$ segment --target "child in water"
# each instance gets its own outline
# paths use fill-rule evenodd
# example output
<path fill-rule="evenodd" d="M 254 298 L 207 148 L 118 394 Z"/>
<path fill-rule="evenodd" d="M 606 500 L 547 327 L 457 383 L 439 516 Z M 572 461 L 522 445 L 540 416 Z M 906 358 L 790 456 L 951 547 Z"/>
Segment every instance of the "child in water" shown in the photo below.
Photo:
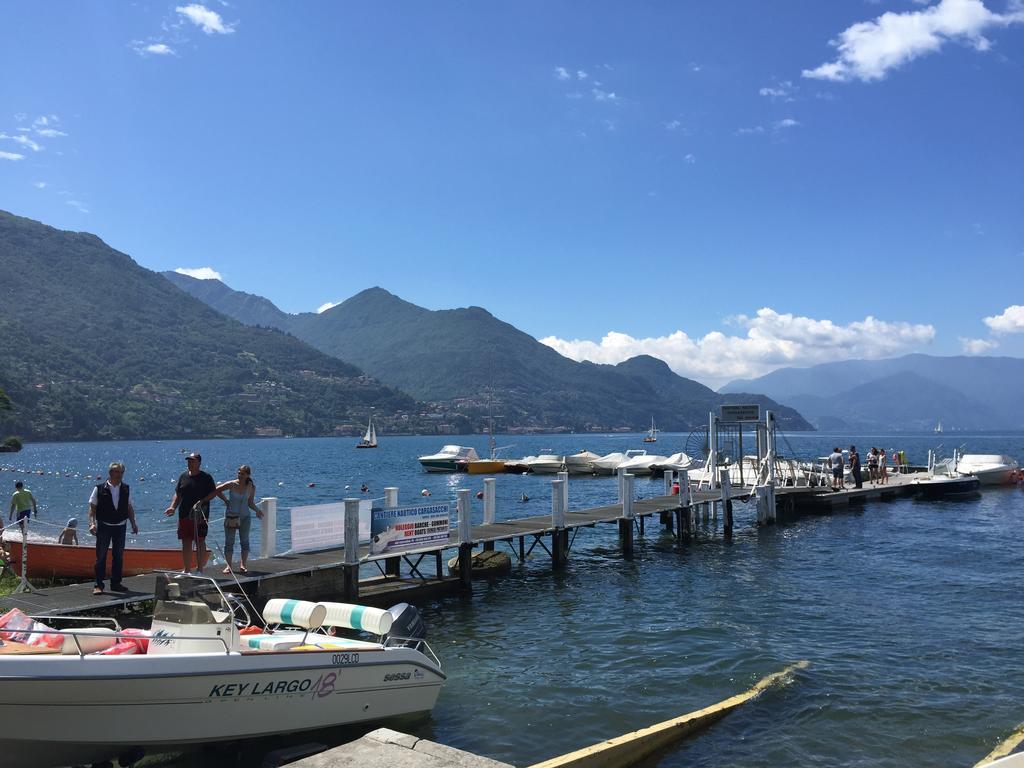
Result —
<path fill-rule="evenodd" d="M 77 527 L 77 519 L 73 517 L 68 520 L 66 525 L 59 535 L 58 543 L 63 545 L 78 546 Z"/>

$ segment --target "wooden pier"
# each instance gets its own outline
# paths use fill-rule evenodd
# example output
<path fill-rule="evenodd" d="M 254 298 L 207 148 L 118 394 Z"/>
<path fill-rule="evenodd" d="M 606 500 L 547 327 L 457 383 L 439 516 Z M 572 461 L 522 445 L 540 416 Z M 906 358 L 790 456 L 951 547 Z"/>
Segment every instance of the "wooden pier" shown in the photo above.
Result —
<path fill-rule="evenodd" d="M 832 491 L 829 487 L 802 485 L 776 487 L 770 494 L 762 488 L 730 488 L 727 471 L 721 473 L 720 488 L 671 495 L 673 480 L 671 472 L 665 483 L 666 495 L 636 501 L 631 475 L 620 475 L 620 503 L 583 510 L 568 511 L 567 474 L 552 481 L 552 514 L 500 521 L 494 519 L 493 485 L 482 525 L 470 525 L 470 490 L 458 491 L 458 524 L 449 542 L 397 554 L 371 555 L 368 545 L 304 553 L 284 554 L 250 560 L 248 574 L 212 574 L 224 589 L 241 586 L 258 605 L 274 596 L 316 600 L 328 595 L 343 595 L 346 600 L 381 606 L 432 598 L 440 594 L 469 588 L 471 581 L 471 559 L 474 548 L 493 549 L 503 542 L 522 564 L 539 546 L 550 558 L 554 569 L 564 568 L 579 529 L 615 524 L 624 558 L 632 558 L 635 535 L 643 536 L 652 518 L 682 542 L 694 538 L 701 522 L 716 521 L 721 515 L 723 536 L 733 535 L 734 505 L 744 501 L 757 504 L 757 524 L 774 523 L 777 514 L 786 515 L 893 498 L 913 492 L 915 475 L 890 475 L 888 484 Z M 92 595 L 92 583 L 40 588 L 0 599 L 0 613 L 16 607 L 29 614 L 52 616 L 122 610 L 128 605 L 154 599 L 152 574 L 123 579 L 128 592 Z M 445 572 L 444 551 L 459 549 L 457 574 L 450 575 Z M 346 515 L 358 515 L 358 500 L 346 500 Z M 685 471 L 678 478 L 679 488 L 690 489 Z M 393 493 L 391 506 L 397 506 L 397 488 Z M 277 501 L 264 498 L 264 509 Z"/>

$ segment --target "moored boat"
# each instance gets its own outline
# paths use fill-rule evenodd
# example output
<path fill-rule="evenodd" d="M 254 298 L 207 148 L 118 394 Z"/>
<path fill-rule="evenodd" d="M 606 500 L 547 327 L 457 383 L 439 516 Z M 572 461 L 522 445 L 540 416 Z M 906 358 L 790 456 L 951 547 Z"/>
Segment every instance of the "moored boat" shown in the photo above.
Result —
<path fill-rule="evenodd" d="M 595 474 L 594 461 L 602 458 L 597 454 L 587 450 L 583 450 L 577 453 L 565 456 L 564 461 L 566 471 L 572 475 Z"/>
<path fill-rule="evenodd" d="M 530 471 L 537 474 L 555 474 L 562 471 L 565 467 L 565 457 L 563 456 L 550 453 L 542 453 L 527 463 Z"/>
<path fill-rule="evenodd" d="M 479 456 L 474 448 L 455 445 L 444 445 L 439 453 L 420 457 L 418 460 L 427 472 L 450 472 L 467 471 L 469 462 L 479 460 Z"/>
<path fill-rule="evenodd" d="M 63 545 L 53 542 L 35 541 L 30 539 L 28 543 L 27 571 L 28 579 L 59 579 L 74 580 L 95 579 L 96 550 L 94 546 L 79 546 Z M 181 548 L 125 548 L 123 558 L 123 577 L 129 577 L 161 570 L 172 570 L 181 567 L 182 561 Z M 11 564 L 17 575 L 21 576 L 22 546 L 21 539 L 12 537 L 4 540 L 12 559 Z M 108 573 L 112 555 L 108 554 Z"/>
<path fill-rule="evenodd" d="M 653 416 L 652 417 L 651 426 L 643 440 L 644 443 L 652 443 L 657 442 L 657 435 L 659 431 L 656 426 Z"/>
<path fill-rule="evenodd" d="M 20 616 L 15 630 L 9 613 L 1 630 L 0 669 L 5 694 L 0 706 L 0 768 L 41 768 L 92 763 L 205 743 L 229 741 L 378 720 L 432 710 L 446 675 L 422 636 L 419 614 L 403 604 L 388 611 L 345 604 L 271 600 L 256 627 L 243 604 L 224 595 L 214 581 L 180 574 L 158 574 L 152 627 L 148 633 L 122 631 L 113 619 L 95 619 L 97 628 L 54 630 Z M 322 634 L 321 626 L 368 633 L 377 640 Z M 60 727 L 54 727 L 53 708 L 58 703 L 62 712 Z"/>
<path fill-rule="evenodd" d="M 954 497 L 973 496 L 978 495 L 981 483 L 978 478 L 972 475 L 934 475 L 930 477 L 915 479 L 913 482 L 916 493 L 919 497 L 927 499 L 934 499 Z"/>
<path fill-rule="evenodd" d="M 1012 484 L 1017 480 L 1019 465 L 1017 461 L 1011 457 L 1004 455 L 973 454 L 958 455 L 955 466 L 957 472 L 975 475 L 982 485 Z"/>
<path fill-rule="evenodd" d="M 467 471 L 471 474 L 496 474 L 505 472 L 505 461 L 498 459 L 477 459 L 467 463 Z"/>
<path fill-rule="evenodd" d="M 622 463 L 625 458 L 626 454 L 621 452 L 612 452 L 592 461 L 593 470 L 595 474 L 614 474 L 618 466 Z"/>
<path fill-rule="evenodd" d="M 648 454 L 643 451 L 632 457 L 628 457 L 629 452 L 627 452 L 627 457 L 617 468 L 623 470 L 632 475 L 649 475 L 653 473 L 652 466 L 657 463 L 663 463 L 667 461 L 667 457 L 658 455 Z"/>

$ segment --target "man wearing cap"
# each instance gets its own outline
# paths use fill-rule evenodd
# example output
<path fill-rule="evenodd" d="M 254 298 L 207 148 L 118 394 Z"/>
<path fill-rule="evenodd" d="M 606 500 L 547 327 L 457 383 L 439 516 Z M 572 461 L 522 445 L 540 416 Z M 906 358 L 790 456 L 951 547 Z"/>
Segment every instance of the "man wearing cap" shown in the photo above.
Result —
<path fill-rule="evenodd" d="M 121 583 L 127 524 L 131 524 L 133 535 L 138 533 L 133 506 L 130 499 L 130 487 L 122 481 L 125 470 L 124 463 L 116 461 L 109 464 L 107 481 L 94 487 L 89 500 L 89 529 L 96 537 L 95 585 L 93 593 L 98 595 L 103 593 L 108 548 L 112 550 L 111 565 L 111 590 L 117 592 L 128 591 Z"/>
<path fill-rule="evenodd" d="M 207 555 L 205 541 L 208 531 L 207 521 L 209 508 L 208 503 L 214 496 L 221 496 L 211 475 L 201 470 L 201 454 L 191 453 L 186 457 L 187 471 L 179 477 L 171 504 L 165 511 L 166 516 L 173 515 L 176 507 L 179 511 L 178 536 L 182 543 L 183 570 L 186 574 L 191 571 L 193 542 L 195 542 L 196 558 L 196 571 L 201 572 L 206 563 Z"/>

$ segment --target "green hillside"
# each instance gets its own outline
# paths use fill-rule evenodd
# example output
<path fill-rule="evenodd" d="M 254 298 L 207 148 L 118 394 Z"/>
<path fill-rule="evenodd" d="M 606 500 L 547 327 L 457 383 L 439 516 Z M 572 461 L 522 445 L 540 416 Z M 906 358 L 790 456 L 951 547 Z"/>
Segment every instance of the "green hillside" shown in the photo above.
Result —
<path fill-rule="evenodd" d="M 724 397 L 697 382 L 678 376 L 663 362 L 644 355 L 614 366 L 572 361 L 479 307 L 433 311 L 411 304 L 380 288 L 371 288 L 320 314 L 281 315 L 274 323 L 329 354 L 351 361 L 383 381 L 426 401 L 456 403 L 459 410 L 480 421 L 489 401 L 505 427 L 567 428 L 577 431 L 605 430 L 619 427 L 646 428 L 653 416 L 662 429 L 683 430 L 706 424 L 708 411 L 737 396 Z M 258 324 L 269 315 L 262 306 L 260 315 L 246 313 L 252 297 L 231 290 L 218 281 L 202 281 L 165 272 L 167 277 L 194 295 L 210 301 L 243 322 Z M 739 397 L 774 409 L 785 429 L 809 429 L 809 425 L 794 411 L 757 395 Z"/>
<path fill-rule="evenodd" d="M 363 375 L 358 368 L 322 353 L 279 331 L 248 327 L 213 310 L 90 234 L 62 231 L 0 211 L 0 269 L 4 275 L 0 313 L 0 384 L 14 407 L 0 412 L 0 435 L 17 434 L 27 439 L 153 438 L 183 436 L 245 436 L 265 427 L 296 435 L 330 434 L 340 419 L 365 414 L 372 406 L 386 413 L 413 406 L 412 399 Z"/>

